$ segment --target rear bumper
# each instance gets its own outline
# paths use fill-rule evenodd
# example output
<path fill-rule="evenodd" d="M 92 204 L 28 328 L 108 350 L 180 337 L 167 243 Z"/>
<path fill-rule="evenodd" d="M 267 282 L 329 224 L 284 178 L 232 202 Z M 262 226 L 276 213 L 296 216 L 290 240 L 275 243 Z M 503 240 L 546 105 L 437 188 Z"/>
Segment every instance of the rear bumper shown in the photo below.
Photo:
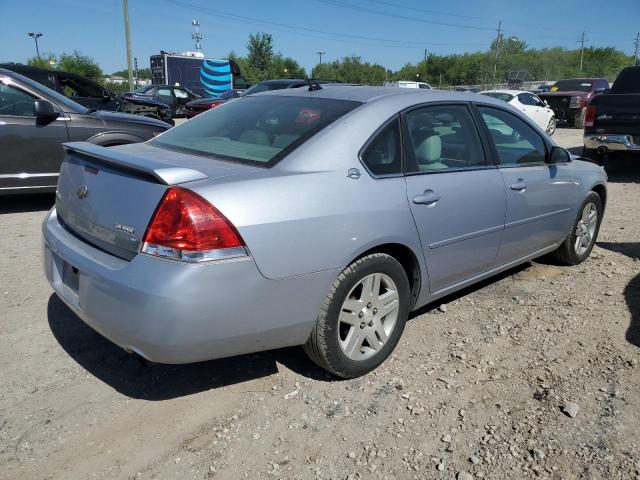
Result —
<path fill-rule="evenodd" d="M 640 152 L 640 146 L 634 142 L 634 138 L 630 135 L 614 134 L 586 134 L 584 137 L 584 144 L 585 148 L 593 150 L 604 149 L 603 154 L 607 151 L 629 151 Z"/>
<path fill-rule="evenodd" d="M 323 297 L 337 272 L 327 271 L 280 280 L 269 280 L 261 275 L 252 258 L 206 264 L 184 264 L 139 254 L 128 262 L 97 249 L 77 238 L 60 225 L 54 208 L 43 223 L 43 258 L 46 277 L 58 296 L 84 322 L 114 343 L 151 361 L 162 363 L 188 363 L 305 343 L 314 324 Z M 68 274 L 74 268 L 77 274 Z"/>

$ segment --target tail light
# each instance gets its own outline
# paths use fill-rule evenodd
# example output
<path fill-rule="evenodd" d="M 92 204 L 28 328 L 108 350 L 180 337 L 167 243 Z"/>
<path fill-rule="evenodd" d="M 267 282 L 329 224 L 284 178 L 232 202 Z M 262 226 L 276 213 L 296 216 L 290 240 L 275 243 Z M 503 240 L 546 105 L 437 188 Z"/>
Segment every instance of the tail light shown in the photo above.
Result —
<path fill-rule="evenodd" d="M 596 113 L 596 109 L 595 105 L 589 105 L 587 108 L 585 116 L 584 126 L 587 127 L 593 127 L 595 123 Z"/>
<path fill-rule="evenodd" d="M 169 187 L 157 208 L 144 237 L 141 252 L 153 256 L 193 263 L 247 256 L 244 242 L 235 228 L 224 215 L 202 197 L 192 191 L 178 187 Z"/>

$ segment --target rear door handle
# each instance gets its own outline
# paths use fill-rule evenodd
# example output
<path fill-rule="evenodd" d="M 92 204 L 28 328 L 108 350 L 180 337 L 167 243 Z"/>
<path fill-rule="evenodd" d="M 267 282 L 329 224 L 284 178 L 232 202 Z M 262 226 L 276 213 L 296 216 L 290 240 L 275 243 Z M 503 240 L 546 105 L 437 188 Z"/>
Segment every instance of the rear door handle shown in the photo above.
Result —
<path fill-rule="evenodd" d="M 428 205 L 433 205 L 439 201 L 441 196 L 430 189 L 425 190 L 423 194 L 414 197 L 413 202 L 415 204 L 420 204 L 430 206 Z"/>
<path fill-rule="evenodd" d="M 521 180 L 511 184 L 510 187 L 512 190 L 519 191 L 523 191 L 525 190 L 527 186 L 525 182 Z"/>

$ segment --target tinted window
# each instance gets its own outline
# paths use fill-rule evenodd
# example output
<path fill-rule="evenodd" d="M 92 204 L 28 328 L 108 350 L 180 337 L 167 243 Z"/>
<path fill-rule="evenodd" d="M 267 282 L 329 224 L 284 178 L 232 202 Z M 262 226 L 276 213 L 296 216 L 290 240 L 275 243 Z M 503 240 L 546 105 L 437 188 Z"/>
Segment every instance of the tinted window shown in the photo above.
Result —
<path fill-rule="evenodd" d="M 426 172 L 484 166 L 486 165 L 484 154 L 475 124 L 467 107 L 462 105 L 427 107 L 413 110 L 406 114 L 406 121 L 408 133 L 407 158 L 407 172 Z"/>
<path fill-rule="evenodd" d="M 48 96 L 53 99 L 56 104 L 63 107 L 64 111 L 83 113 L 87 112 L 87 108 L 69 99 L 63 95 L 53 90 L 22 75 L 15 75 L 16 80 L 17 80 L 31 88 L 37 92 Z"/>
<path fill-rule="evenodd" d="M 0 83 L 0 115 L 30 117 L 35 116 L 34 107 L 35 98 L 32 96 L 14 87 Z"/>
<path fill-rule="evenodd" d="M 482 95 L 484 95 L 499 99 L 500 100 L 507 102 L 511 101 L 514 98 L 513 95 L 501 92 L 481 92 Z"/>
<path fill-rule="evenodd" d="M 577 79 L 573 79 L 569 80 L 562 80 L 557 82 L 550 88 L 550 92 L 561 91 L 577 91 L 588 92 L 592 90 L 593 82 L 589 80 Z"/>
<path fill-rule="evenodd" d="M 501 110 L 485 107 L 479 107 L 480 112 L 494 142 L 501 165 L 512 166 L 517 165 L 544 164 L 546 156 L 546 148 L 542 137 L 522 120 L 511 114 Z"/>
<path fill-rule="evenodd" d="M 157 92 L 155 94 L 159 96 L 167 96 L 171 97 L 172 95 L 171 90 L 168 88 L 158 88 Z"/>
<path fill-rule="evenodd" d="M 529 94 L 524 93 L 518 95 L 518 100 L 524 105 L 536 106 L 538 103 L 533 97 L 533 96 Z"/>
<path fill-rule="evenodd" d="M 611 87 L 611 93 L 618 94 L 627 94 L 640 93 L 640 67 L 627 67 L 621 71 Z"/>
<path fill-rule="evenodd" d="M 358 106 L 359 102 L 346 101 L 322 98 L 294 97 L 266 95 L 255 97 L 244 97 L 237 101 L 228 102 L 164 133 L 151 143 L 158 146 L 242 163 L 271 166 L 294 148 L 340 117 Z"/>
<path fill-rule="evenodd" d="M 272 82 L 270 83 L 260 83 L 248 89 L 243 95 L 248 95 L 262 92 L 267 91 L 285 89 L 290 87 L 291 83 L 280 83 Z"/>
<path fill-rule="evenodd" d="M 174 93 L 176 97 L 182 99 L 189 98 L 189 96 L 188 92 L 185 91 L 180 89 L 174 89 Z"/>
<path fill-rule="evenodd" d="M 399 119 L 395 119 L 379 132 L 362 153 L 361 158 L 372 174 L 377 175 L 385 175 L 401 173 L 402 169 L 401 162 L 401 140 Z"/>

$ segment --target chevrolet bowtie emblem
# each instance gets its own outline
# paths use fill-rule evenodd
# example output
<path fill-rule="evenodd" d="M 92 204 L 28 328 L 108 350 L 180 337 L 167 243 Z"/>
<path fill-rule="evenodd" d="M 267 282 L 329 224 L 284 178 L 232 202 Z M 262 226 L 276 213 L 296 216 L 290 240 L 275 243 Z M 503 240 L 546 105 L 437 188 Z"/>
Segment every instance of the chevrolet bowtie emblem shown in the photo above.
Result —
<path fill-rule="evenodd" d="M 89 192 L 89 190 L 87 186 L 86 185 L 82 185 L 77 189 L 76 193 L 77 197 L 82 200 L 83 199 L 84 199 L 88 196 Z"/>

